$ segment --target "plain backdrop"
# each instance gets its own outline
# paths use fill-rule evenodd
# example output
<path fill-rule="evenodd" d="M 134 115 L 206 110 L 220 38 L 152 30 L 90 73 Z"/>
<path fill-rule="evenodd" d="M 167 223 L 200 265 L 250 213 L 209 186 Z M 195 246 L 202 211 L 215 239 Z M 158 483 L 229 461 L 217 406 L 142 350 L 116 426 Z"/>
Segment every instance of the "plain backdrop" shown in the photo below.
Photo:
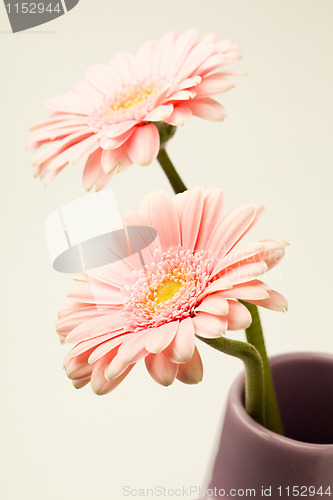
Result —
<path fill-rule="evenodd" d="M 73 83 L 81 78 L 89 65 L 109 61 L 117 51 L 133 51 L 147 39 L 156 39 L 172 29 L 180 33 L 194 26 L 201 35 L 214 31 L 221 38 L 231 38 L 241 46 L 242 60 L 236 66 L 249 74 L 236 79 L 236 88 L 220 97 L 229 116 L 222 124 L 196 119 L 178 130 L 169 147 L 169 153 L 188 186 L 224 186 L 227 198 L 227 211 L 245 202 L 257 201 L 265 205 L 267 212 L 247 239 L 283 238 L 291 243 L 285 261 L 266 280 L 287 297 L 291 306 L 288 313 L 261 312 L 269 355 L 290 351 L 314 351 L 333 352 L 332 311 L 332 83 L 332 27 L 333 5 L 331 0 L 281 0 L 277 2 L 262 0 L 196 0 L 142 1 L 80 0 L 78 6 L 66 15 L 48 24 L 23 33 L 11 34 L 4 7 L 0 6 L 1 84 L 1 336 L 2 404 L 1 417 L 3 473 L 1 484 L 3 500 L 122 499 L 124 485 L 134 488 L 153 488 L 158 485 L 170 488 L 204 484 L 208 464 L 221 421 L 229 387 L 242 366 L 239 361 L 225 356 L 204 345 L 199 345 L 204 364 L 204 381 L 196 386 L 187 386 L 177 382 L 168 388 L 157 386 L 140 363 L 114 393 L 103 397 L 94 396 L 89 386 L 79 392 L 74 389 L 61 367 L 67 348 L 60 345 L 54 327 L 58 310 L 66 301 L 65 295 L 72 283 L 71 276 L 54 272 L 49 262 L 44 233 L 44 222 L 48 214 L 65 203 L 84 195 L 81 164 L 67 168 L 46 188 L 32 177 L 32 153 L 26 150 L 29 125 L 48 116 L 43 104 L 47 98 L 66 92 Z M 113 180 L 112 185 L 121 211 L 135 209 L 146 192 L 162 189 L 172 192 L 158 164 L 147 167 L 135 166 Z"/>

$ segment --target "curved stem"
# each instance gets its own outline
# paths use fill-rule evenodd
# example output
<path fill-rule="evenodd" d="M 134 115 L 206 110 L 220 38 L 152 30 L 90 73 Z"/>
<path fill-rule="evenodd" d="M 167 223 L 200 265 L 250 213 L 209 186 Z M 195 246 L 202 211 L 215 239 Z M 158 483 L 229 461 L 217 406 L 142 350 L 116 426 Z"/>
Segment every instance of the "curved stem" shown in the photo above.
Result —
<path fill-rule="evenodd" d="M 165 148 L 161 148 L 157 157 L 157 158 L 173 189 L 176 194 L 186 191 L 187 189 L 181 178 L 177 172 L 168 155 Z"/>
<path fill-rule="evenodd" d="M 214 348 L 224 353 L 238 358 L 243 361 L 245 370 L 245 407 L 248 414 L 261 425 L 265 426 L 264 397 L 264 377 L 263 364 L 260 355 L 254 346 L 245 342 L 238 341 L 224 337 L 209 339 L 198 336 L 197 337 L 202 341 Z"/>
<path fill-rule="evenodd" d="M 252 323 L 246 330 L 246 337 L 249 344 L 254 345 L 261 357 L 263 364 L 265 390 L 265 420 L 267 428 L 279 434 L 283 434 L 283 428 L 278 405 L 270 368 L 267 355 L 258 309 L 256 305 L 240 300 L 241 303 L 247 307 L 252 317 Z"/>
<path fill-rule="evenodd" d="M 260 423 L 265 422 L 265 426 L 273 431 L 283 434 L 282 426 L 273 383 L 265 347 L 264 339 L 257 307 L 251 304 L 243 302 L 250 312 L 252 316 L 252 324 L 246 331 L 247 339 L 248 343 L 240 342 L 228 339 L 224 337 L 216 339 L 206 339 L 199 337 L 198 338 L 215 348 L 230 355 L 240 358 L 244 362 L 246 375 L 246 408 L 249 414 Z M 186 191 L 186 187 L 171 161 L 166 151 L 164 146 L 162 146 L 157 157 L 160 164 L 176 194 Z"/>

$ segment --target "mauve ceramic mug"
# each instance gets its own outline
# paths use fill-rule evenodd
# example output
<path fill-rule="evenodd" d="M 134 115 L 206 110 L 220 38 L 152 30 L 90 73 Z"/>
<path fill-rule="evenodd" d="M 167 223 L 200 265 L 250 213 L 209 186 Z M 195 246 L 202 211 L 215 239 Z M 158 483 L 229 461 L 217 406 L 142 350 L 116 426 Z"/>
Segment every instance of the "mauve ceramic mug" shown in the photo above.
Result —
<path fill-rule="evenodd" d="M 222 432 L 207 488 L 209 493 L 201 499 L 221 498 L 224 490 L 226 496 L 237 498 L 248 497 L 292 498 L 298 496 L 326 499 L 330 500 L 329 487 L 333 499 L 333 355 L 317 353 L 290 353 L 272 357 L 270 362 L 286 436 L 281 436 L 266 429 L 257 423 L 246 413 L 243 405 L 244 383 L 244 376 L 240 375 L 233 384 L 229 394 Z"/>

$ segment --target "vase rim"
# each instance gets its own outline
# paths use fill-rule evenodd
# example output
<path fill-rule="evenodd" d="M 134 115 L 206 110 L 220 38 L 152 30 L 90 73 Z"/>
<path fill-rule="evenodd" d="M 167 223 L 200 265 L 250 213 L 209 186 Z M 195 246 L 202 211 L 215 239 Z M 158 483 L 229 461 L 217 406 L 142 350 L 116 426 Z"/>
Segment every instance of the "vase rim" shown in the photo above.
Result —
<path fill-rule="evenodd" d="M 310 454 L 312 449 L 315 452 L 321 451 L 324 453 L 332 453 L 333 443 L 323 444 L 300 441 L 278 434 L 264 427 L 258 423 L 247 413 L 243 404 L 242 397 L 244 390 L 244 384 L 245 380 L 244 373 L 241 373 L 234 382 L 230 390 L 229 397 L 229 401 L 236 415 L 248 429 L 262 439 L 269 440 L 278 444 L 288 445 L 296 449 L 305 450 Z M 284 362 L 301 361 L 321 361 L 329 363 L 333 363 L 333 354 L 320 352 L 291 352 L 275 355 L 269 358 L 271 368 Z"/>

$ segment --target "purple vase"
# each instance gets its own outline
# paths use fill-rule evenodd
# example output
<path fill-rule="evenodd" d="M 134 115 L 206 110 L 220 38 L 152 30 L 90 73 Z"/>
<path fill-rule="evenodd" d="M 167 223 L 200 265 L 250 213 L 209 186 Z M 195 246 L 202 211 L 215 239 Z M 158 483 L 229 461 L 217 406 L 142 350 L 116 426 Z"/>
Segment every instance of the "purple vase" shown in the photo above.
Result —
<path fill-rule="evenodd" d="M 253 496 L 261 498 L 267 496 L 274 499 L 298 496 L 326 499 L 333 498 L 333 355 L 316 353 L 290 353 L 273 357 L 270 362 L 286 436 L 281 436 L 264 428 L 253 420 L 246 412 L 243 405 L 244 385 L 244 376 L 240 375 L 232 385 L 229 395 L 222 432 L 208 486 L 202 499 L 219 498 L 226 496 L 238 498 Z"/>

